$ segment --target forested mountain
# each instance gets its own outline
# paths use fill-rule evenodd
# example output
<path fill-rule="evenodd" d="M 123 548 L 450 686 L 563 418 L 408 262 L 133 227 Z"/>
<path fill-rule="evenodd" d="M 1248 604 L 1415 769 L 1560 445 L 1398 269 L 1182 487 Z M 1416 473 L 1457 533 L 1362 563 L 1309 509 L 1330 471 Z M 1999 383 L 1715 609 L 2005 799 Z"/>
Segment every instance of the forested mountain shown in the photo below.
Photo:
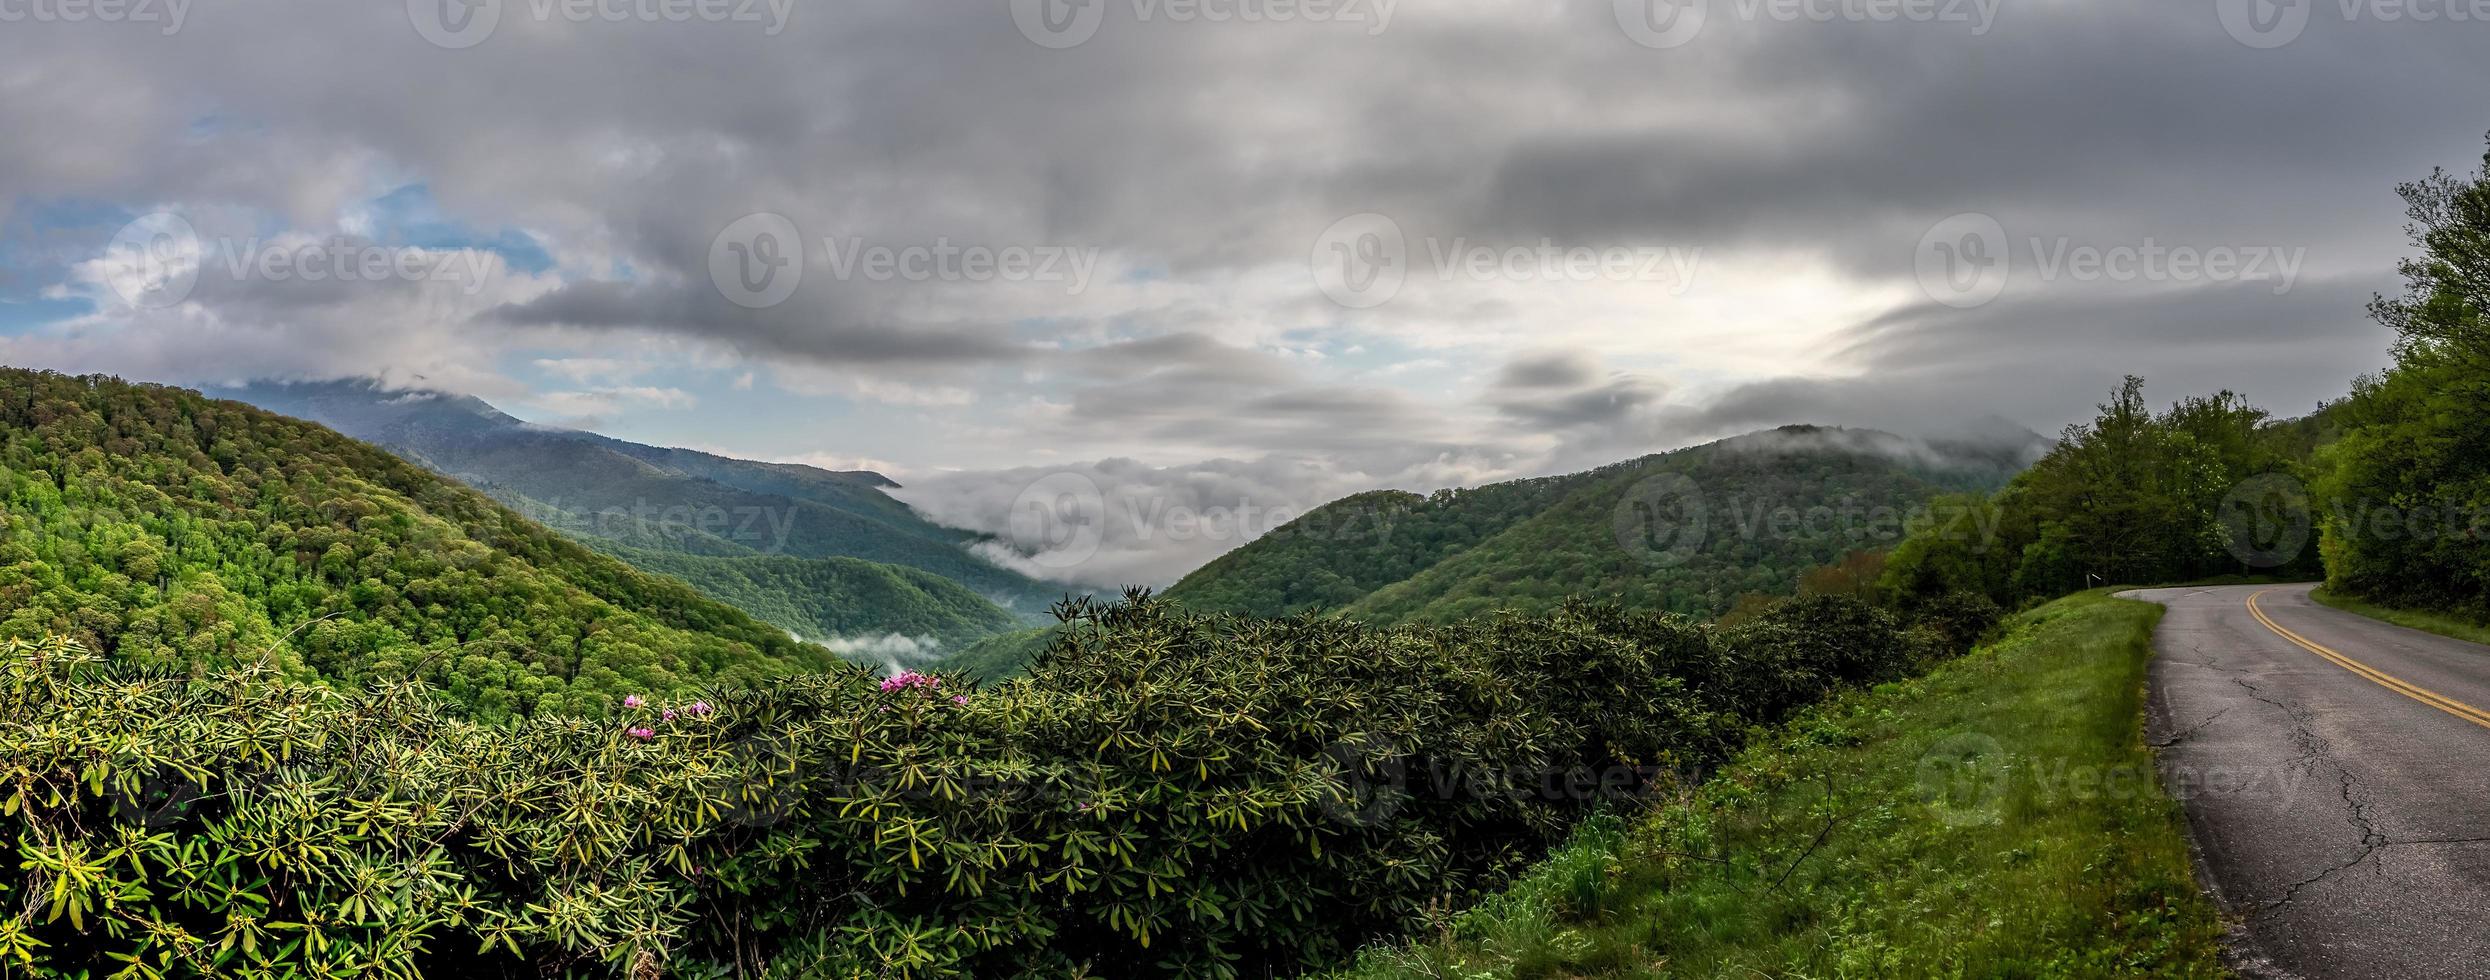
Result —
<path fill-rule="evenodd" d="M 1801 572 L 1854 550 L 1889 547 L 1946 492 L 1997 487 L 2042 447 L 2038 436 L 1973 444 L 1926 442 L 1874 431 L 1792 426 L 1568 475 L 1418 495 L 1389 491 L 1357 495 L 1318 509 L 1180 580 L 1166 595 L 1190 608 L 1268 616 L 1322 608 L 1369 620 L 1442 622 L 1493 609 L 1543 610 L 1571 595 L 1616 600 L 1633 607 L 1715 616 L 1746 592 L 1788 594 Z"/>
<path fill-rule="evenodd" d="M 1451 555 L 1495 536 L 1547 506 L 1584 474 L 1460 489 L 1444 489 L 1427 496 L 1392 489 L 1362 493 L 1316 508 L 1252 543 L 1221 556 L 1179 581 L 1167 594 L 1191 608 L 1256 616 L 1279 616 L 1310 609 L 1340 609 L 1386 585 L 1407 579 Z"/>
<path fill-rule="evenodd" d="M 528 424 L 469 396 L 383 390 L 371 381 L 261 383 L 214 393 L 321 423 L 449 474 L 558 529 L 642 550 L 617 552 L 632 561 L 648 551 L 746 557 L 851 558 L 919 569 L 948 579 L 987 599 L 1033 617 L 1063 593 L 969 554 L 973 533 L 932 524 L 882 491 L 895 484 L 881 474 L 739 460 L 691 450 L 652 447 L 584 432 Z M 772 610 L 808 603 L 806 596 L 745 591 L 738 594 Z M 707 583 L 749 574 L 711 569 L 690 577 Z M 681 575 L 692 566 L 677 562 L 662 570 Z"/>
<path fill-rule="evenodd" d="M 1012 614 L 948 578 L 918 569 L 849 558 L 800 558 L 784 555 L 704 555 L 643 549 L 588 539 L 591 546 L 646 570 L 680 578 L 707 594 L 809 639 L 892 633 L 936 640 L 946 649 L 962 648 L 980 639 L 1019 628 L 1020 622 Z"/>
<path fill-rule="evenodd" d="M 988 636 L 969 645 L 948 651 L 933 667 L 940 672 L 961 676 L 981 684 L 990 684 L 1021 675 L 1048 649 L 1062 637 L 1064 630 L 1056 626 L 1030 628 Z"/>
<path fill-rule="evenodd" d="M 835 657 L 669 578 L 643 573 L 523 517 L 484 495 L 382 450 L 310 423 L 171 387 L 0 368 L 0 634 L 67 637 L 128 664 L 173 670 L 271 657 L 293 673 L 356 686 L 375 680 L 422 679 L 487 716 L 550 711 L 597 713 L 624 693 L 684 690 L 711 681 L 746 681 L 832 665 Z"/>

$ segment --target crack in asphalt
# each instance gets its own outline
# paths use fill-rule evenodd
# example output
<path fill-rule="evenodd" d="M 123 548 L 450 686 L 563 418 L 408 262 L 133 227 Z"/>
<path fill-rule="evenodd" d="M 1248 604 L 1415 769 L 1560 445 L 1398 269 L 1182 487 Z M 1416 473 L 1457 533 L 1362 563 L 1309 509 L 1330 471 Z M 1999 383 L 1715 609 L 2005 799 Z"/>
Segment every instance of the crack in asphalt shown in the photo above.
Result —
<path fill-rule="evenodd" d="M 2148 743 L 2153 748 L 2169 748 L 2213 723 L 2231 710 L 2231 706 L 2226 706 L 2212 714 L 2165 737 Z"/>
<path fill-rule="evenodd" d="M 2412 734 L 2417 745 L 2373 744 L 2373 735 L 2400 735 L 2395 716 L 2379 717 L 2359 681 L 2298 657 L 2240 601 L 2262 591 L 2190 592 L 2156 593 L 2172 612 L 2155 630 L 2152 703 L 2143 740 L 2160 755 L 2164 778 L 2205 790 L 2183 798 L 2205 886 L 2228 910 L 2224 963 L 2248 977 L 2336 976 L 2374 980 L 2429 975 L 2490 977 L 2490 921 L 2481 862 L 2490 844 L 2490 822 L 2470 803 L 2489 780 L 2460 762 L 2479 746 L 2434 729 Z M 2361 621 L 2337 618 L 2346 636 L 2364 636 Z M 2402 913 L 2395 922 L 2376 918 L 2384 906 Z M 2456 682 L 2458 694 L 2477 690 L 2475 680 Z M 2406 651 L 2381 639 L 2382 656 Z M 2415 643 L 2415 657 L 2442 649 Z M 2316 777 L 2335 784 L 2331 800 Z"/>
<path fill-rule="evenodd" d="M 2314 728 L 2315 713 L 2303 705 L 2267 694 L 2259 685 L 2249 680 L 2249 671 L 2209 660 L 2195 664 L 2225 674 L 2253 699 L 2276 708 L 2290 721 L 2286 729 L 2300 754 L 2287 767 L 2323 765 L 2335 773 L 2347 823 L 2360 834 L 2357 855 L 2286 887 L 2281 897 L 2260 903 L 2256 916 L 2272 914 L 2293 902 L 2302 890 L 2371 860 L 2379 849 L 2396 844 L 2375 827 L 2369 813 L 2371 803 L 2352 772 L 2330 758 L 2331 743 Z M 2164 745 L 2174 744 L 2231 710 L 2229 706 L 2165 740 Z M 2189 638 L 2190 652 L 2204 655 L 2201 639 Z M 2382 875 L 2382 867 L 2372 870 Z"/>
<path fill-rule="evenodd" d="M 2282 897 L 2264 904 L 2257 914 L 2262 915 L 2277 911 L 2296 899 L 2300 891 L 2344 871 L 2369 861 L 2379 849 L 2393 844 L 2385 835 L 2376 830 L 2368 815 L 2368 802 L 2356 796 L 2353 790 L 2358 781 L 2349 771 L 2339 766 L 2334 767 L 2340 779 L 2340 791 L 2348 819 L 2362 833 L 2361 852 L 2351 859 L 2287 887 Z M 2373 874 L 2383 874 L 2383 867 L 2373 868 Z"/>

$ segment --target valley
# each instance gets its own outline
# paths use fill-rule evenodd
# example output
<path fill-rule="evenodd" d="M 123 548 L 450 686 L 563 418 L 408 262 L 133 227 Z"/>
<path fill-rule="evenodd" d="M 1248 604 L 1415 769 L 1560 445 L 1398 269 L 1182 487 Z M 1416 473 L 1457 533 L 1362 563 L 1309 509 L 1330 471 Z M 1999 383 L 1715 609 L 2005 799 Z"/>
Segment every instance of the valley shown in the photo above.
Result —
<path fill-rule="evenodd" d="M 232 3 L 0 2 L 0 980 L 2340 980 L 2490 976 L 2490 440 L 2490 166 L 2483 25 L 2388 1 L 1972 4 L 1474 0 L 1428 5 L 1140 0 Z"/>

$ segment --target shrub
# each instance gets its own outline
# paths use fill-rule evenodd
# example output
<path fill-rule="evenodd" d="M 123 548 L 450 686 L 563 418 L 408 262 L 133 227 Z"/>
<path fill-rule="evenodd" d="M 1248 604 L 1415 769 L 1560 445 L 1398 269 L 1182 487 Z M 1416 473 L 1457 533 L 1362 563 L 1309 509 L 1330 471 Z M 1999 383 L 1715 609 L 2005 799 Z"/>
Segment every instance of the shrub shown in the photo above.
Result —
<path fill-rule="evenodd" d="M 671 703 L 623 703 L 606 719 L 543 717 L 492 726 L 458 718 L 409 684 L 345 693 L 258 666 L 194 677 L 117 670 L 64 641 L 11 644 L 0 676 L 0 829 L 18 852 L 0 871 L 0 957 L 32 975 L 627 976 L 1266 975 L 1334 960 L 1359 942 L 1476 898 L 1655 771 L 1712 763 L 1738 732 L 1840 684 L 1882 678 L 1903 659 L 1891 618 L 1848 599 L 1801 599 L 1729 634 L 1682 620 L 1585 606 L 1436 627 L 1377 629 L 1337 620 L 1187 616 L 1137 593 L 1120 605 L 1071 604 L 1059 638 L 1026 679 L 980 691 L 941 678 L 838 671 Z"/>
<path fill-rule="evenodd" d="M 1946 649 L 1961 650 L 1976 644 L 1988 636 L 2004 618 L 2004 610 L 1985 594 L 1969 591 L 1954 591 L 1917 603 L 1905 613 L 1914 624 L 1929 627 L 1940 636 Z"/>
<path fill-rule="evenodd" d="M 1820 595 L 1793 598 L 1749 622 L 1723 632 L 1723 670 L 1710 685 L 1738 716 L 1753 722 L 1775 722 L 1838 686 L 1871 683 L 1901 676 L 1913 662 L 1913 653 L 1892 615 L 1852 598 Z"/>

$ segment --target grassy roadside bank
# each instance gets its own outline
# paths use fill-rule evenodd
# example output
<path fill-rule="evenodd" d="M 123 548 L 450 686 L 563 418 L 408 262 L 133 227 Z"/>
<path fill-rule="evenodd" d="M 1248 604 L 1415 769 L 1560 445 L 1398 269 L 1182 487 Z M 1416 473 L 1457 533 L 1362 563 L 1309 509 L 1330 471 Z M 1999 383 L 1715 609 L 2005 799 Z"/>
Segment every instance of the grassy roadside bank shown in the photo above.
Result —
<path fill-rule="evenodd" d="M 1633 821 L 1598 820 L 1503 895 L 1455 919 L 1439 935 L 1413 945 L 1373 951 L 1333 979 L 1721 976 L 2217 976 L 2218 913 L 2195 886 L 2179 806 L 2162 792 L 2140 732 L 2146 664 L 2160 607 L 2091 593 L 2068 597 L 2014 619 L 2005 638 L 1917 679 L 1843 696 L 1768 734 L 1705 785 Z"/>
<path fill-rule="evenodd" d="M 2335 594 L 2329 589 L 2321 587 L 2310 594 L 2314 600 L 2330 607 L 2392 624 L 2480 644 L 2490 644 L 2490 626 L 2450 613 L 2382 606 L 2361 599 Z"/>

